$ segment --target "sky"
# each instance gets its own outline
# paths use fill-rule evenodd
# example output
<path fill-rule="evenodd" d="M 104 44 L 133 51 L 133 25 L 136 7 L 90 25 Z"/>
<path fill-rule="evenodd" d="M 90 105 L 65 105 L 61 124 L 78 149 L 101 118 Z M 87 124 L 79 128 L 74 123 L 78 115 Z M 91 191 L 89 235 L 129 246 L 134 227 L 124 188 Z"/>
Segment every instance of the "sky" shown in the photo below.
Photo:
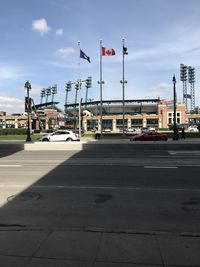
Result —
<path fill-rule="evenodd" d="M 88 76 L 92 76 L 93 87 L 88 90 L 88 99 L 99 100 L 100 96 L 98 83 L 100 68 L 100 39 L 104 47 L 114 49 L 117 55 L 103 57 L 102 62 L 103 79 L 105 83 L 103 87 L 103 100 L 122 99 L 122 85 L 120 81 L 122 77 L 122 39 L 125 39 L 124 43 L 128 50 L 128 55 L 125 56 L 125 78 L 128 82 L 125 86 L 125 99 L 147 99 L 151 98 L 172 99 L 173 95 L 172 77 L 175 73 L 177 82 L 176 86 L 178 101 L 182 102 L 182 84 L 179 73 L 181 63 L 195 68 L 196 75 L 195 90 L 195 104 L 200 105 L 199 79 L 200 71 L 200 0 L 125 0 L 121 1 L 111 0 L 107 1 L 103 0 L 0 0 L 0 111 L 4 111 L 8 114 L 24 112 L 24 99 L 26 92 L 24 85 L 28 79 L 32 87 L 30 94 L 36 104 L 40 104 L 40 93 L 42 89 L 57 84 L 58 92 L 55 96 L 54 100 L 59 102 L 59 107 L 64 110 L 65 98 L 65 86 L 68 81 L 76 82 L 78 78 L 78 41 L 82 51 L 90 57 L 91 63 L 84 59 L 80 59 L 80 79 L 85 80 Z M 68 103 L 73 103 L 75 98 L 75 90 L 73 86 L 68 98 Z M 81 92 L 81 98 L 85 99 L 85 85 L 83 82 Z"/>

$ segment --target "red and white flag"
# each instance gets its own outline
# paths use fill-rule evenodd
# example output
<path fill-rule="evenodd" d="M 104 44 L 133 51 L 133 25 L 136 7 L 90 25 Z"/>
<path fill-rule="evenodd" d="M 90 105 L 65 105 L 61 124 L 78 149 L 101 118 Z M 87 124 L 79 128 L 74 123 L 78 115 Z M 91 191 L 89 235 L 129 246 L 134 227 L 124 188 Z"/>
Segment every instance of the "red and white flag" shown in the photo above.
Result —
<path fill-rule="evenodd" d="M 102 47 L 102 56 L 111 56 L 115 55 L 115 50 L 112 48 L 108 48 Z"/>

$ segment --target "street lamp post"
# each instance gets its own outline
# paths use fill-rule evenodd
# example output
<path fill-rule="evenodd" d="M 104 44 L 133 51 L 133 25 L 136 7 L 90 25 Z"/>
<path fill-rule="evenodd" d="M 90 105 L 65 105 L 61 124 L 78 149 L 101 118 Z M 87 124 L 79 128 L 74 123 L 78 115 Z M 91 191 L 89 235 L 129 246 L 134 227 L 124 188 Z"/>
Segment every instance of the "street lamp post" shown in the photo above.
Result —
<path fill-rule="evenodd" d="M 30 131 L 30 115 L 29 117 L 30 109 L 30 103 L 29 92 L 31 89 L 31 83 L 30 85 L 29 81 L 27 81 L 24 86 L 26 88 L 27 92 L 27 114 L 28 112 L 27 120 L 28 128 L 26 141 L 28 142 L 33 140 L 31 140 Z"/>
<path fill-rule="evenodd" d="M 172 81 L 173 83 L 173 94 L 174 110 L 174 114 L 173 118 L 174 122 L 173 127 L 174 134 L 173 136 L 173 140 L 178 140 L 178 131 L 176 121 L 176 79 L 174 74 Z"/>

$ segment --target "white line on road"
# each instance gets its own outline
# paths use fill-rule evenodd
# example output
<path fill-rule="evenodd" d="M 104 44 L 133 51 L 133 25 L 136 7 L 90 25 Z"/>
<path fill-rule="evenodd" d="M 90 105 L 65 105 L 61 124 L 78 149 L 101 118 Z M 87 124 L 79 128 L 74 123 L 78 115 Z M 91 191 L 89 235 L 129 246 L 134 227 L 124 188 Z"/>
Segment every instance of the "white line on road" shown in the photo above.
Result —
<path fill-rule="evenodd" d="M 196 153 L 197 156 L 200 155 L 200 151 L 198 150 L 184 150 L 180 151 L 169 151 L 167 152 L 171 155 L 182 154 L 188 154 L 195 155 Z"/>
<path fill-rule="evenodd" d="M 144 168 L 155 169 L 176 169 L 179 167 L 175 166 L 144 166 Z"/>
<path fill-rule="evenodd" d="M 6 164 L 4 165 L 0 165 L 0 167 L 4 167 L 2 168 L 6 167 L 13 168 L 18 167 L 16 168 L 21 167 L 23 166 L 21 165 L 10 165 Z"/>
<path fill-rule="evenodd" d="M 174 191 L 174 192 L 178 191 L 182 192 L 186 191 L 193 192 L 200 192 L 200 188 L 172 188 L 166 187 L 168 188 L 144 187 L 130 187 L 104 186 L 74 186 L 56 185 L 34 185 L 29 187 L 32 189 L 34 188 L 37 189 L 56 189 L 75 190 L 119 190 L 138 191 Z M 26 187 L 27 189 L 27 186 L 18 184 L 20 185 L 15 184 L 11 185 L 2 184 L 1 183 L 0 188 L 4 187 L 11 188 L 21 188 Z"/>

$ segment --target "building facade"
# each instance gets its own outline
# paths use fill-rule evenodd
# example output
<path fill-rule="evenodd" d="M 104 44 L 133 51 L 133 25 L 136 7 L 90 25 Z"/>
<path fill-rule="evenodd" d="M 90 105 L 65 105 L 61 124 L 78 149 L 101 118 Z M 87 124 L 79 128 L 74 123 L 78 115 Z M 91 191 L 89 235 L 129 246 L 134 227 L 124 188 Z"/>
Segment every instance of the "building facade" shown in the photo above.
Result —
<path fill-rule="evenodd" d="M 171 102 L 167 103 L 158 99 L 152 100 L 127 100 L 125 104 L 125 113 L 124 120 L 125 128 L 140 129 L 146 127 L 154 127 L 158 130 L 164 129 L 168 129 L 170 124 L 173 124 L 174 116 L 174 110 Z M 31 112 L 30 119 L 30 128 L 38 130 L 45 129 L 45 130 L 63 127 L 70 128 L 76 128 L 78 124 L 78 105 L 73 104 L 67 106 L 67 114 L 65 115 L 57 108 L 45 108 L 39 109 L 35 112 Z M 113 131 L 119 131 L 123 126 L 123 116 L 122 101 L 104 101 L 102 108 L 102 129 L 108 128 Z M 84 131 L 96 130 L 101 131 L 100 101 L 95 101 L 88 103 L 81 103 L 82 127 Z M 0 128 L 27 128 L 27 113 L 19 114 L 14 114 L 7 116 L 4 112 L 0 112 Z M 200 124 L 200 109 L 196 108 L 196 113 L 191 114 L 187 113 L 184 104 L 177 103 L 176 110 L 176 124 Z"/>
<path fill-rule="evenodd" d="M 164 129 L 168 129 L 170 124 L 173 124 L 174 120 L 174 110 L 173 105 L 164 103 L 161 102 L 152 108 L 151 111 L 145 113 L 143 112 L 132 114 L 128 114 L 128 112 L 125 112 L 124 123 L 126 128 L 132 128 L 136 130 L 139 129 L 149 127 L 154 127 L 158 130 Z M 187 114 L 184 104 L 178 103 L 176 107 L 176 124 L 200 124 L 200 113 L 193 114 Z M 119 131 L 123 126 L 123 114 L 104 114 L 102 117 L 102 129 L 108 128 L 113 131 Z M 99 115 L 95 115 L 91 112 L 87 112 L 83 117 L 83 128 L 85 131 L 93 129 L 100 131 L 101 124 L 100 119 L 101 119 Z"/>

